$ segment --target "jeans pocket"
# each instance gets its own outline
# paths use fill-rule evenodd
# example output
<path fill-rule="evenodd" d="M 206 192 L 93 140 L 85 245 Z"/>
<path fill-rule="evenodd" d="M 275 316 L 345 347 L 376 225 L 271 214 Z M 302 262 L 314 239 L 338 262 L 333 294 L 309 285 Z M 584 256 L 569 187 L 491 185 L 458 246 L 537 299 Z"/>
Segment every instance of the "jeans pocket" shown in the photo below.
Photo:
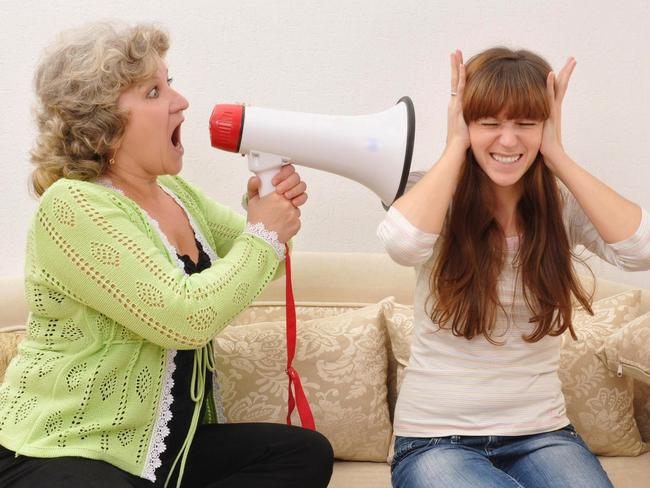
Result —
<path fill-rule="evenodd" d="M 398 437 L 395 440 L 393 460 L 391 466 L 394 467 L 411 453 L 419 449 L 428 447 L 436 438 Z"/>

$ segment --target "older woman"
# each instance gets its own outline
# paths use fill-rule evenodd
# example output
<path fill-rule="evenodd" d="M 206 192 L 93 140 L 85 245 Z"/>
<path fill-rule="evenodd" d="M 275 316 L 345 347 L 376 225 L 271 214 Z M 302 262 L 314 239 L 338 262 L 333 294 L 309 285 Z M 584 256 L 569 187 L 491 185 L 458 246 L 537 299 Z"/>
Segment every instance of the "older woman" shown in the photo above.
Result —
<path fill-rule="evenodd" d="M 173 88 L 163 59 L 169 46 L 166 33 L 147 25 L 128 27 L 101 24 L 66 33 L 42 60 L 35 77 L 38 100 L 38 138 L 31 157 L 36 166 L 31 182 L 41 199 L 29 232 L 26 268 L 26 290 L 30 312 L 26 336 L 0 390 L 0 485 L 4 487 L 129 487 L 175 485 L 198 487 L 326 487 L 332 471 L 332 450 L 327 440 L 316 432 L 280 424 L 223 424 L 217 383 L 212 381 L 213 361 L 211 339 L 260 293 L 269 281 L 283 272 L 284 245 L 300 229 L 299 206 L 306 202 L 305 185 L 290 165 L 276 177 L 277 192 L 261 199 L 257 194 L 258 179 L 249 181 L 246 219 L 216 203 L 178 176 L 183 156 L 181 129 L 188 101 Z"/>

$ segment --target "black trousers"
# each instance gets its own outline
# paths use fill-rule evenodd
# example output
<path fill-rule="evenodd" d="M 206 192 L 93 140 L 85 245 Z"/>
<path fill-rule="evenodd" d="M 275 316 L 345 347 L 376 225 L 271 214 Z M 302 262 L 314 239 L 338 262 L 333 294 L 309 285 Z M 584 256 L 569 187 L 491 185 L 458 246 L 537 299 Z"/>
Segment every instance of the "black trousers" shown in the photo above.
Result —
<path fill-rule="evenodd" d="M 200 426 L 194 438 L 183 477 L 182 487 L 190 488 L 326 488 L 331 477 L 333 462 L 333 452 L 329 441 L 321 434 L 306 429 L 278 424 L 255 423 L 251 424 L 225 424 Z M 15 457 L 14 453 L 0 446 L 0 488 L 145 488 L 162 487 L 165 480 L 158 480 L 154 483 L 130 474 L 106 462 L 76 457 L 36 458 L 21 456 Z M 177 480 L 173 479 L 169 486 L 175 488 Z"/>

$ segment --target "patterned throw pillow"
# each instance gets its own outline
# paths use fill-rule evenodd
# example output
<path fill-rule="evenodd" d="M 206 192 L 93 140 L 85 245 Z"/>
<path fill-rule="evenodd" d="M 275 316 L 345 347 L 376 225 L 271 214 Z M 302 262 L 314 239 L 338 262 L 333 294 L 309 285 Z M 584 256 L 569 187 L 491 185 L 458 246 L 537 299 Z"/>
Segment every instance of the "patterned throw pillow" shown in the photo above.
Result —
<path fill-rule="evenodd" d="M 640 298 L 640 290 L 630 290 L 598 301 L 593 304 L 594 317 L 580 310 L 574 315 L 574 326 L 579 339 L 574 342 L 568 333 L 563 336 L 559 373 L 567 406 L 567 414 L 580 434 L 595 454 L 610 456 L 636 456 L 648 450 L 648 446 L 642 441 L 634 415 L 633 403 L 634 393 L 634 386 L 632 378 L 620 377 L 608 370 L 596 355 L 606 339 L 637 315 Z"/>
<path fill-rule="evenodd" d="M 386 399 L 387 340 L 381 311 L 383 302 L 333 317 L 326 317 L 298 322 L 298 343 L 294 366 L 299 372 L 313 412 L 317 429 L 329 439 L 338 459 L 360 461 L 385 461 L 392 429 Z M 217 374 L 220 380 L 226 415 L 229 422 L 267 422 L 284 423 L 287 409 L 286 342 L 284 320 L 229 327 L 216 337 L 214 341 Z M 295 412 L 291 423 L 301 425 Z"/>
<path fill-rule="evenodd" d="M 642 439 L 647 443 L 650 443 L 650 385 L 641 382 L 635 381 L 634 400 L 634 404 L 635 416 Z"/>
<path fill-rule="evenodd" d="M 18 346 L 25 336 L 25 331 L 17 331 L 15 332 L 0 332 L 0 383 L 3 381 L 7 367 L 8 367 L 9 363 L 16 354 Z"/>
<path fill-rule="evenodd" d="M 631 321 L 606 339 L 602 348 L 598 351 L 598 355 L 612 372 L 634 378 L 634 408 L 635 416 L 641 437 L 646 443 L 650 443 L 650 312 Z"/>
<path fill-rule="evenodd" d="M 391 420 L 393 419 L 394 411 L 396 402 L 404 375 L 404 371 L 408 364 L 410 356 L 411 339 L 413 330 L 413 307 L 389 301 L 383 304 L 383 309 L 386 326 L 390 342 L 389 355 L 388 380 L 387 379 L 388 398 Z M 394 454 L 394 446 L 395 436 L 392 435 L 386 462 L 391 465 Z"/>
<path fill-rule="evenodd" d="M 389 359 L 388 381 L 387 386 L 390 412 L 392 419 L 397 398 L 403 378 L 405 369 L 408 364 L 410 356 L 411 338 L 413 330 L 413 307 L 396 303 L 393 301 L 386 301 L 383 305 L 383 310 L 388 334 L 390 342 L 390 353 L 393 355 Z M 389 366 L 393 363 L 394 367 Z"/>
<path fill-rule="evenodd" d="M 634 386 L 631 378 L 619 378 L 605 367 L 594 353 L 603 343 L 604 339 L 636 315 L 640 299 L 640 291 L 632 290 L 593 303 L 594 317 L 582 311 L 575 312 L 574 325 L 579 339 L 574 342 L 567 333 L 563 338 L 559 375 L 562 381 L 568 416 L 580 434 L 596 454 L 624 456 L 641 454 L 649 448 L 642 440 L 634 416 L 632 401 L 634 397 Z M 413 328 L 413 307 L 389 303 L 384 305 L 386 324 L 397 368 L 392 387 L 398 393 L 404 370 L 409 361 L 411 336 Z M 650 412 L 643 427 L 650 430 Z M 645 408 L 650 407 L 650 395 L 646 395 L 648 404 Z M 646 418 L 638 414 L 640 406 L 637 406 L 637 418 Z M 389 380 L 389 393 L 392 386 Z"/>
<path fill-rule="evenodd" d="M 610 370 L 620 375 L 628 376 L 642 382 L 650 384 L 650 311 L 626 324 L 614 333 L 607 337 L 598 352 L 598 356 Z"/>

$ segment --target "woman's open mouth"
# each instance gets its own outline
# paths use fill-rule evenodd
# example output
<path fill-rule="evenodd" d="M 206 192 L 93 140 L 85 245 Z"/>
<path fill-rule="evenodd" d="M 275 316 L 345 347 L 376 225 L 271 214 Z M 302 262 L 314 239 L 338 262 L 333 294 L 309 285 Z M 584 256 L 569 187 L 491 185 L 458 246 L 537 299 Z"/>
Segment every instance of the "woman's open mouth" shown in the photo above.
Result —
<path fill-rule="evenodd" d="M 490 153 L 490 155 L 493 159 L 499 163 L 508 165 L 513 164 L 520 160 L 523 154 L 519 153 L 519 154 L 506 155 L 504 154 Z"/>
<path fill-rule="evenodd" d="M 182 154 L 184 149 L 183 148 L 181 141 L 181 128 L 182 122 L 178 124 L 178 125 L 173 131 L 171 137 L 171 141 L 172 145 L 176 150 Z"/>

